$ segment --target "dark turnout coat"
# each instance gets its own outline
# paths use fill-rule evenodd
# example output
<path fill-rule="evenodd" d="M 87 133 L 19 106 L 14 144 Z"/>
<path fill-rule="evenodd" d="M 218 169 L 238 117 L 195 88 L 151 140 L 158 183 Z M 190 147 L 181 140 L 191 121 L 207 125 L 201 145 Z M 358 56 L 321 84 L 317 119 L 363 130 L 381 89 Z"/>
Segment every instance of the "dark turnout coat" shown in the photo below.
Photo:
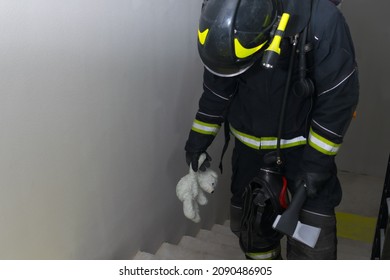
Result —
<path fill-rule="evenodd" d="M 334 165 L 334 158 L 339 150 L 348 127 L 356 109 L 359 93 L 358 72 L 353 43 L 350 34 L 349 28 L 342 14 L 330 1 L 314 0 L 312 10 L 307 41 L 311 44 L 312 48 L 307 54 L 308 75 L 313 81 L 315 88 L 315 92 L 309 96 L 289 90 L 281 141 L 281 148 L 286 149 L 298 146 L 304 146 L 301 165 L 302 171 L 315 172 L 327 171 Z M 211 143 L 218 132 L 223 122 L 228 121 L 230 125 L 230 132 L 241 142 L 250 148 L 264 150 L 271 150 L 276 148 L 276 141 L 282 102 L 286 81 L 290 56 L 295 54 L 291 54 L 291 38 L 283 38 L 281 55 L 277 65 L 272 69 L 265 69 L 261 67 L 261 62 L 257 62 L 248 70 L 239 76 L 228 78 L 219 77 L 205 70 L 204 77 L 203 93 L 199 101 L 199 109 L 196 115 L 185 149 L 191 152 L 205 151 Z M 298 78 L 298 63 L 295 63 L 292 78 L 292 89 Z"/>

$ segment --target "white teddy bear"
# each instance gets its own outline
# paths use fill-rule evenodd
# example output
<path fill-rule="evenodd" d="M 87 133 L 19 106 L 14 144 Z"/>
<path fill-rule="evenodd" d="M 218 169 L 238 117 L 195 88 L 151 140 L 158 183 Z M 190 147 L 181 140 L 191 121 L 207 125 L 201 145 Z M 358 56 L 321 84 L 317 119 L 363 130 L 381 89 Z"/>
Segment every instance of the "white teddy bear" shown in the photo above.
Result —
<path fill-rule="evenodd" d="M 205 205 L 208 201 L 204 193 L 204 191 L 208 193 L 213 193 L 217 185 L 218 179 L 217 173 L 210 169 L 206 169 L 206 171 L 200 171 L 194 172 L 190 164 L 189 173 L 180 179 L 176 187 L 176 194 L 179 200 L 183 202 L 183 211 L 185 216 L 189 219 L 196 223 L 200 222 L 199 205 Z M 200 167 L 206 158 L 206 156 L 203 152 L 199 158 L 199 165 Z"/>

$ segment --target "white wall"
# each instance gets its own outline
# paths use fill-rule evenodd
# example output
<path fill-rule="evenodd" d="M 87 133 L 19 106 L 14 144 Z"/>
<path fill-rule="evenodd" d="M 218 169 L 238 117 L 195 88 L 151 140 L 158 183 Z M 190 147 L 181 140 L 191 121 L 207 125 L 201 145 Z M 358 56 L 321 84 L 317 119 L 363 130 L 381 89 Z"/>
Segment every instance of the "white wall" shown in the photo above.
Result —
<path fill-rule="evenodd" d="M 177 0 L 25 0 L 11 1 L 0 1 L 0 259 L 114 259 L 130 257 L 138 248 L 152 251 L 161 240 L 173 240 L 185 231 L 195 231 L 198 227 L 185 220 L 181 211 L 181 204 L 175 196 L 175 184 L 188 171 L 184 159 L 184 143 L 192 122 L 201 88 L 202 67 L 196 51 L 196 31 L 201 1 Z M 204 226 L 226 216 L 226 207 L 219 206 L 218 197 L 225 193 L 221 189 L 211 200 L 211 206 L 206 207 L 211 218 Z"/>

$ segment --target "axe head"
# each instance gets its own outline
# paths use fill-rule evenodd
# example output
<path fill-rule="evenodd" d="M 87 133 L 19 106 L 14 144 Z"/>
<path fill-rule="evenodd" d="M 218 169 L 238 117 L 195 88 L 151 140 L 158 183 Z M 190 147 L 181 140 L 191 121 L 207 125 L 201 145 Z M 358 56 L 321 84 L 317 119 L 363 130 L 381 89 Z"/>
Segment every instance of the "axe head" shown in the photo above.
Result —
<path fill-rule="evenodd" d="M 321 229 L 316 227 L 301 223 L 299 220 L 299 214 L 301 210 L 302 206 L 306 199 L 306 191 L 303 185 L 296 193 L 296 195 L 294 196 L 290 205 L 282 215 L 278 215 L 275 220 L 272 227 L 276 230 L 297 240 L 313 248 L 317 242 Z"/>
<path fill-rule="evenodd" d="M 314 248 L 318 240 L 319 234 L 320 236 L 321 229 L 316 227 L 301 223 L 299 220 L 294 223 L 290 223 L 290 221 L 286 222 L 283 218 L 282 215 L 278 215 L 273 224 L 273 228 L 307 245 Z"/>

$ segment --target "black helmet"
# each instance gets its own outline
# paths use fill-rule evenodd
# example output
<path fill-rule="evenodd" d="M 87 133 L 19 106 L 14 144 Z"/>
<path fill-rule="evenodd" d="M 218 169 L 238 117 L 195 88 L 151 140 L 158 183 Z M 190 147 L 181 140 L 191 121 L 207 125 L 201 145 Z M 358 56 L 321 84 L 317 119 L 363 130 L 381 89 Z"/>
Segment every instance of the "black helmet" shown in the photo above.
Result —
<path fill-rule="evenodd" d="M 201 58 L 206 68 L 213 73 L 219 76 L 228 77 L 234 76 L 242 73 L 249 68 L 262 53 L 270 37 L 271 30 L 277 19 L 278 14 L 277 9 L 277 0 L 204 0 L 202 7 L 198 33 L 198 50 Z"/>

